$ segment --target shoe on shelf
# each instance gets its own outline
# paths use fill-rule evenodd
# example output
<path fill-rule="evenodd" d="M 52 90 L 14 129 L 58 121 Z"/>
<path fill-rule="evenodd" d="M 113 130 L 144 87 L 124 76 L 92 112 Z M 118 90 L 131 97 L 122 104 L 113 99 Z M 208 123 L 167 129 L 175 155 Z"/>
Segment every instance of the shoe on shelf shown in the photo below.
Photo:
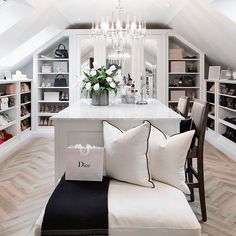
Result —
<path fill-rule="evenodd" d="M 43 112 L 45 112 L 45 108 L 44 104 L 41 104 L 40 106 L 40 110 L 41 114 Z"/>
<path fill-rule="evenodd" d="M 48 78 L 46 85 L 46 87 L 51 87 L 51 84 L 49 79 Z"/>
<path fill-rule="evenodd" d="M 64 92 L 62 92 L 60 98 L 61 101 L 65 101 L 65 97 Z"/>
<path fill-rule="evenodd" d="M 65 101 L 69 101 L 69 98 L 68 93 L 66 93 L 64 99 Z"/>
<path fill-rule="evenodd" d="M 52 119 L 51 121 L 49 117 L 48 122 L 48 126 L 52 126 Z"/>
<path fill-rule="evenodd" d="M 45 109 L 44 112 L 49 112 L 49 105 L 45 105 Z"/>
<path fill-rule="evenodd" d="M 46 126 L 48 125 L 48 120 L 49 119 L 45 118 L 44 119 L 43 125 Z"/>
<path fill-rule="evenodd" d="M 0 131 L 0 140 L 4 142 L 12 138 L 13 136 L 13 135 L 9 133 L 5 130 L 1 130 L 3 131 Z"/>
<path fill-rule="evenodd" d="M 55 113 L 58 113 L 60 110 L 58 105 L 56 105 Z"/>
<path fill-rule="evenodd" d="M 39 125 L 40 126 L 44 126 L 44 118 L 40 118 Z"/>
<path fill-rule="evenodd" d="M 41 87 L 46 87 L 46 84 L 45 79 L 42 79 Z"/>

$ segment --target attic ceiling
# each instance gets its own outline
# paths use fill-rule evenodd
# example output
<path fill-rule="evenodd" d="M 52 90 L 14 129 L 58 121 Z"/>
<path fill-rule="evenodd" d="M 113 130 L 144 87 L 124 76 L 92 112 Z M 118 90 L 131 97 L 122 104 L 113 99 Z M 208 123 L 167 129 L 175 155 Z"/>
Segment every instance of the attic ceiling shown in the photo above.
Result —
<path fill-rule="evenodd" d="M 179 34 L 206 53 L 206 54 L 212 64 L 221 64 L 236 69 L 235 57 L 236 53 L 236 24 L 233 19 L 236 8 L 235 0 L 141 0 L 122 0 L 121 3 L 125 11 L 132 15 L 140 16 L 152 25 L 160 25 L 168 28 L 172 28 Z M 70 24 L 78 23 L 82 25 L 85 25 L 94 21 L 102 16 L 111 16 L 111 12 L 116 8 L 119 0 L 89 0 L 91 1 L 83 0 L 8 0 L 8 2 L 16 2 L 29 5 L 29 10 L 26 15 L 4 32 L 0 34 L 0 60 L 8 55 L 18 47 L 40 32 L 50 25 L 53 25 L 62 31 Z M 0 6 L 0 11 L 4 4 L 9 4 L 5 3 Z"/>

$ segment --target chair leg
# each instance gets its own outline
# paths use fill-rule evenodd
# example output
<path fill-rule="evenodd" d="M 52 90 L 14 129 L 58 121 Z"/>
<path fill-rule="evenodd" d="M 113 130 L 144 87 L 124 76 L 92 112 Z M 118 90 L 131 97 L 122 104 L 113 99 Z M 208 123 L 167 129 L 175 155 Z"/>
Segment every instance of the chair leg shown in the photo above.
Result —
<path fill-rule="evenodd" d="M 193 202 L 194 202 L 194 188 L 190 188 L 190 201 Z M 189 170 L 188 172 L 188 179 L 189 183 L 193 183 L 193 175 Z M 188 165 L 187 163 L 188 168 L 190 166 L 192 166 L 192 160 L 190 157 L 188 160 Z"/>
<path fill-rule="evenodd" d="M 206 222 L 207 220 L 206 205 L 205 199 L 205 195 L 204 182 L 200 181 L 202 182 L 199 182 L 199 196 L 201 211 L 202 217 L 202 221 Z"/>

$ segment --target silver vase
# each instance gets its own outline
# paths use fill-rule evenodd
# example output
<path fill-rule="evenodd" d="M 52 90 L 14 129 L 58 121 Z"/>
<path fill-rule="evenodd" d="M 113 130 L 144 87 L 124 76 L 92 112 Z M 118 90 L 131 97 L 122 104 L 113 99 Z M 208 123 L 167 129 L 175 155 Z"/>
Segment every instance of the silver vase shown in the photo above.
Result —
<path fill-rule="evenodd" d="M 92 105 L 97 106 L 105 106 L 109 105 L 109 92 L 105 90 L 106 91 L 104 91 L 99 94 L 93 93 L 92 96 Z"/>

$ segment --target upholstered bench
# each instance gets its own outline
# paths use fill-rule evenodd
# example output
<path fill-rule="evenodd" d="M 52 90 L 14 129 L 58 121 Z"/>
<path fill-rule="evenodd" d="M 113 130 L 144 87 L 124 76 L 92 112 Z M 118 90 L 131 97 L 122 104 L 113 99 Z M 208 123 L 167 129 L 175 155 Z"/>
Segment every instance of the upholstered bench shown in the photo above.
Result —
<path fill-rule="evenodd" d="M 154 181 L 156 188 L 148 188 L 135 185 L 114 180 L 111 179 L 108 192 L 108 203 L 109 235 L 114 236 L 163 236 L 201 236 L 201 227 L 188 202 L 184 194 L 179 190 L 169 185 L 155 181 Z M 34 228 L 30 235 L 40 236 L 44 212 L 43 211 L 36 223 Z"/>

